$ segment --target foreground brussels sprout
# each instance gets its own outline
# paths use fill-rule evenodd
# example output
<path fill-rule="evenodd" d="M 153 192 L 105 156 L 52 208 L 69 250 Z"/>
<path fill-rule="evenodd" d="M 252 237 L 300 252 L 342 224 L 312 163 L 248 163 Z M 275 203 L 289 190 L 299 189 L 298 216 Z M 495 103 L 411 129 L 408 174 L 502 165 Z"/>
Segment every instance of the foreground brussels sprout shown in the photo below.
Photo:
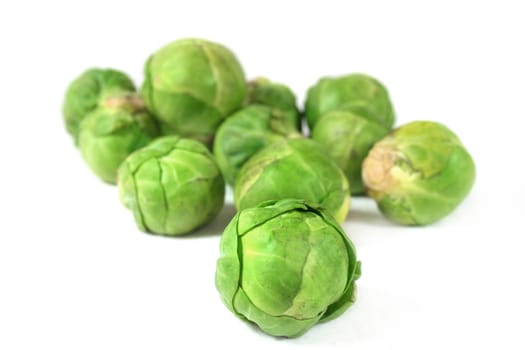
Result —
<path fill-rule="evenodd" d="M 362 74 L 352 74 L 334 78 L 326 77 L 321 79 L 313 86 L 308 89 L 305 105 L 305 113 L 309 127 L 313 129 L 320 118 L 328 112 L 336 110 L 344 110 L 353 112 L 378 123 L 388 129 L 391 129 L 395 120 L 395 114 L 386 88 L 377 80 L 369 76 Z"/>
<path fill-rule="evenodd" d="M 369 195 L 377 201 L 379 209 L 391 220 L 405 225 L 423 225 L 432 223 L 444 217 L 453 211 L 468 194 L 475 180 L 475 163 L 456 135 L 442 124 L 428 121 L 417 121 L 402 126 L 395 130 L 373 147 L 363 164 L 363 180 Z"/>
<path fill-rule="evenodd" d="M 339 223 L 343 222 L 347 215 L 350 203 L 350 194 L 348 182 L 343 172 L 331 158 L 327 157 L 323 148 L 317 142 L 304 138 L 288 139 L 271 144 L 257 153 L 244 164 L 239 173 L 234 188 L 234 200 L 236 206 L 239 210 L 255 206 L 264 201 L 269 200 L 291 198 L 304 199 L 320 205 L 333 215 Z"/>
<path fill-rule="evenodd" d="M 296 97 L 289 87 L 282 84 L 273 82 L 265 78 L 260 77 L 249 82 L 248 85 L 248 91 L 246 96 L 245 103 L 247 105 L 257 104 L 269 106 L 275 110 L 280 114 L 285 115 L 285 118 L 294 122 L 296 129 L 300 130 L 301 124 L 300 114 L 299 113 L 296 102 Z"/>
<path fill-rule="evenodd" d="M 240 168 L 251 156 L 261 149 L 270 144 L 288 137 L 299 137 L 301 136 L 297 128 L 296 121 L 290 114 L 280 112 L 280 111 L 267 106 L 257 105 L 251 105 L 237 112 L 227 119 L 218 129 L 214 142 L 213 151 L 217 162 L 222 171 L 227 183 L 233 185 Z"/>
<path fill-rule="evenodd" d="M 107 98 L 118 97 L 135 91 L 135 86 L 129 77 L 124 73 L 120 71 L 112 69 L 105 69 L 93 68 L 84 72 L 71 83 L 67 89 L 63 105 L 63 117 L 67 131 L 77 140 L 79 125 L 86 115 L 104 104 Z"/>
<path fill-rule="evenodd" d="M 186 137 L 194 138 L 211 145 L 214 133 L 224 119 L 242 106 L 246 92 L 245 76 L 238 60 L 230 50 L 220 44 L 200 39 L 181 39 L 169 44 L 150 56 L 145 66 L 145 79 L 142 89 L 146 105 L 150 111 L 166 125 L 165 129 Z"/>
<path fill-rule="evenodd" d="M 122 203 L 133 212 L 137 224 L 141 230 L 162 235 L 179 235 L 188 233 L 208 222 L 217 215 L 224 203 L 225 185 L 221 174 L 211 154 L 203 144 L 194 140 L 181 138 L 177 136 L 165 136 L 154 141 L 147 146 L 131 154 L 121 165 L 118 175 L 118 181 L 120 196 Z"/>
<path fill-rule="evenodd" d="M 78 145 L 84 159 L 93 172 L 104 181 L 111 183 L 116 183 L 117 173 L 119 166 L 130 153 L 148 144 L 158 133 L 158 128 L 152 116 L 142 108 L 137 108 L 132 105 L 125 106 L 126 98 L 119 103 L 116 98 L 112 102 L 115 106 L 100 108 L 92 112 L 85 117 L 80 125 L 78 137 Z"/>
<path fill-rule="evenodd" d="M 221 238 L 220 257 L 217 262 L 215 284 L 225 305 L 239 318 L 255 323 L 266 333 L 276 336 L 295 337 L 304 333 L 316 323 L 333 319 L 343 313 L 355 300 L 356 291 L 355 282 L 360 276 L 360 263 L 356 261 L 356 253 L 352 244 L 335 220 L 321 209 L 302 200 L 286 199 L 279 201 L 267 201 L 254 208 L 245 209 L 237 213 L 225 230 Z"/>
<path fill-rule="evenodd" d="M 362 163 L 374 143 L 381 139 L 387 134 L 389 130 L 381 125 L 373 121 L 351 112 L 343 111 L 334 111 L 328 113 L 321 118 L 316 125 L 312 134 L 312 138 L 316 141 L 324 145 L 330 155 L 344 172 L 349 182 L 351 195 L 356 195 L 363 194 L 364 190 L 361 175 L 361 169 Z"/>

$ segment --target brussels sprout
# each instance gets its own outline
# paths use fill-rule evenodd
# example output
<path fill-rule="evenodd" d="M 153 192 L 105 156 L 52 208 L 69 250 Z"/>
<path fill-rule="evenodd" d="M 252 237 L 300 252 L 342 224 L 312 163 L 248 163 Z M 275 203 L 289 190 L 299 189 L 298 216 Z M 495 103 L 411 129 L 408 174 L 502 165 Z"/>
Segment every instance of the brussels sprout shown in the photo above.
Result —
<path fill-rule="evenodd" d="M 78 136 L 78 146 L 85 161 L 95 174 L 104 181 L 111 183 L 116 183 L 117 173 L 119 166 L 130 153 L 148 144 L 158 133 L 158 129 L 153 117 L 141 108 L 137 108 L 133 105 L 125 105 L 126 101 L 133 101 L 133 99 L 123 97 L 123 98 L 106 99 L 106 106 L 95 110 L 87 115 L 80 124 Z"/>
<path fill-rule="evenodd" d="M 281 114 L 286 115 L 286 119 L 293 121 L 296 129 L 300 130 L 301 126 L 301 120 L 296 101 L 296 97 L 289 87 L 285 85 L 273 82 L 265 78 L 261 77 L 248 82 L 248 90 L 245 101 L 245 105 L 259 104 L 269 106 L 276 110 Z"/>
<path fill-rule="evenodd" d="M 234 188 L 234 203 L 239 210 L 255 206 L 260 203 L 267 200 L 291 198 L 304 199 L 320 205 L 333 215 L 340 224 L 344 221 L 348 213 L 350 202 L 350 194 L 348 181 L 342 171 L 331 158 L 326 157 L 325 151 L 317 142 L 303 138 L 295 138 L 273 143 L 261 150 L 248 160 L 241 169 L 237 177 Z"/>
<path fill-rule="evenodd" d="M 361 175 L 361 169 L 362 163 L 374 143 L 386 136 L 389 130 L 375 122 L 351 112 L 343 111 L 334 111 L 326 114 L 319 120 L 314 129 L 311 137 L 316 141 L 324 145 L 330 155 L 344 172 L 350 184 L 350 192 L 354 195 L 363 194 L 364 190 Z"/>
<path fill-rule="evenodd" d="M 174 236 L 188 233 L 208 222 L 216 216 L 224 204 L 225 186 L 222 175 L 211 154 L 203 144 L 197 141 L 173 135 L 158 138 L 145 147 L 131 154 L 120 166 L 118 174 L 118 181 L 120 196 L 122 203 L 133 212 L 137 224 L 141 230 L 156 234 Z"/>
<path fill-rule="evenodd" d="M 86 115 L 104 104 L 105 100 L 109 97 L 118 97 L 135 91 L 135 87 L 133 83 L 127 75 L 120 71 L 112 69 L 105 69 L 93 68 L 86 71 L 73 81 L 67 89 L 63 105 L 63 117 L 67 131 L 77 140 L 79 125 Z"/>
<path fill-rule="evenodd" d="M 303 200 L 286 199 L 278 201 L 267 201 L 254 208 L 245 209 L 237 213 L 225 230 L 221 238 L 220 253 L 216 268 L 215 284 L 223 302 L 237 317 L 256 324 L 265 332 L 274 336 L 296 337 L 301 335 L 317 323 L 333 319 L 340 315 L 354 303 L 356 295 L 355 281 L 360 277 L 360 262 L 356 261 L 356 255 L 354 247 L 342 229 L 333 218 L 318 207 Z"/>
<path fill-rule="evenodd" d="M 237 112 L 227 119 L 219 128 L 215 137 L 213 151 L 217 162 L 228 184 L 233 185 L 240 168 L 251 156 L 264 147 L 274 142 L 281 140 L 286 137 L 300 137 L 300 133 L 296 126 L 296 121 L 288 114 L 284 114 L 277 110 L 267 106 L 259 105 L 251 105 Z"/>
<path fill-rule="evenodd" d="M 313 86 L 308 89 L 305 105 L 305 114 L 310 129 L 314 128 L 318 120 L 326 113 L 335 110 L 344 110 L 354 112 L 368 119 L 375 121 L 390 130 L 395 122 L 395 114 L 386 88 L 377 80 L 369 76 L 362 74 L 351 74 L 334 78 L 326 77 L 321 79 Z"/>
<path fill-rule="evenodd" d="M 381 212 L 390 219 L 401 224 L 412 225 L 424 225 L 432 223 L 444 217 L 453 211 L 468 194 L 475 180 L 475 163 L 456 135 L 442 124 L 428 121 L 416 121 L 397 128 L 373 147 L 363 164 L 363 180 L 368 194 L 375 199 Z"/>
<path fill-rule="evenodd" d="M 182 136 L 197 139 L 210 145 L 215 131 L 224 119 L 242 106 L 247 89 L 243 70 L 234 54 L 227 48 L 219 44 L 200 39 L 181 39 L 169 44 L 150 56 L 145 65 L 145 79 L 142 90 L 146 104 L 149 110 L 167 126 L 164 130 L 169 130 Z"/>

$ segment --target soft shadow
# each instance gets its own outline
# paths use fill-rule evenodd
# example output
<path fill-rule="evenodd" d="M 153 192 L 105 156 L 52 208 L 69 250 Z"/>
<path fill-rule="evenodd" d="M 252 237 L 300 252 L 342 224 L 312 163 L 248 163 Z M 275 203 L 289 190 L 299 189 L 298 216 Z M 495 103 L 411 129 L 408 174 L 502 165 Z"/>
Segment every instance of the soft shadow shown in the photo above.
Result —
<path fill-rule="evenodd" d="M 344 222 L 357 222 L 369 224 L 375 226 L 379 226 L 384 227 L 391 226 L 394 224 L 389 221 L 380 213 L 378 209 L 373 209 L 375 210 L 356 208 L 351 208 L 349 214 Z"/>
<path fill-rule="evenodd" d="M 352 198 L 351 208 L 345 221 L 342 226 L 348 236 L 357 248 L 359 249 L 365 246 L 371 246 L 379 244 L 384 244 L 390 240 L 399 240 L 401 237 L 413 234 L 414 230 L 406 229 L 410 227 L 397 224 L 389 220 L 381 213 L 372 199 L 368 198 Z"/>
<path fill-rule="evenodd" d="M 376 203 L 371 198 L 365 197 L 352 197 L 352 200 L 350 210 L 345 222 L 350 222 L 363 223 L 369 225 L 384 227 L 388 227 L 394 224 L 383 216 L 377 207 Z"/>
<path fill-rule="evenodd" d="M 324 346 L 339 344 L 349 348 L 363 344 L 368 344 L 378 339 L 387 340 L 397 333 L 410 334 L 412 325 L 425 321 L 425 309 L 419 302 L 407 296 L 393 294 L 389 291 L 376 288 L 358 286 L 358 294 L 356 303 L 349 308 L 344 314 L 334 320 L 316 325 L 305 336 L 293 340 L 294 343 Z"/>

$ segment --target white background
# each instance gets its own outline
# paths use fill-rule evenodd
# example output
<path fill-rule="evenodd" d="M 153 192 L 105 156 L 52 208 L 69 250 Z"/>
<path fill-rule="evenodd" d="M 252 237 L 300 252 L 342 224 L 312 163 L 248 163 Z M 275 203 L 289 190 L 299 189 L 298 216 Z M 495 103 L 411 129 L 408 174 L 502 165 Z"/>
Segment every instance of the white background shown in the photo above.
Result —
<path fill-rule="evenodd" d="M 93 2 L 5 1 L 0 6 L 0 126 L 0 349 L 160 349 L 211 348 L 278 349 L 285 348 L 410 349 L 524 349 L 525 307 L 524 268 L 525 234 L 524 145 L 525 95 L 524 14 L 519 1 L 384 2 L 366 1 L 265 1 L 233 3 L 227 1 Z M 344 228 L 354 242 L 363 267 L 357 303 L 340 318 L 313 328 L 301 338 L 291 340 L 270 338 L 235 318 L 222 304 L 214 287 L 214 273 L 221 230 L 235 212 L 229 203 L 214 222 L 193 235 L 172 240 L 138 232 L 130 213 L 119 202 L 116 188 L 100 183 L 87 169 L 63 127 L 60 110 L 66 85 L 84 70 L 94 66 L 120 68 L 141 84 L 143 64 L 149 54 L 172 40 L 189 36 L 206 38 L 226 44 L 238 55 L 249 78 L 261 75 L 289 84 L 303 102 L 306 89 L 322 76 L 362 71 L 381 79 L 389 89 L 398 117 L 397 125 L 417 119 L 441 121 L 457 133 L 472 154 L 477 164 L 477 179 L 471 194 L 450 217 L 425 228 L 402 228 L 383 219 L 369 199 L 354 200 Z"/>

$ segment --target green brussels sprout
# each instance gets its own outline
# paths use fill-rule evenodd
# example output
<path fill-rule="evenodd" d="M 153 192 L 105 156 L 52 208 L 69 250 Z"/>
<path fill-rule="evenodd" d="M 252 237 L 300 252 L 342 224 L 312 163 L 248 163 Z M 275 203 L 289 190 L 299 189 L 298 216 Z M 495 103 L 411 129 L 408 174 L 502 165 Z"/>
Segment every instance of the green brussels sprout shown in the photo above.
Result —
<path fill-rule="evenodd" d="M 118 97 L 135 91 L 135 86 L 129 77 L 124 73 L 120 71 L 112 69 L 105 69 L 93 68 L 84 72 L 71 83 L 67 89 L 62 109 L 64 121 L 68 133 L 72 135 L 76 142 L 78 135 L 79 125 L 86 115 L 93 111 L 104 104 L 107 98 Z"/>
<path fill-rule="evenodd" d="M 121 164 L 118 174 L 118 184 L 121 202 L 133 212 L 137 225 L 141 230 L 156 234 L 174 236 L 188 233 L 210 221 L 218 214 L 224 204 L 225 186 L 223 178 L 209 150 L 201 143 L 195 140 L 183 138 L 173 135 L 158 138 L 145 147 L 133 153 Z"/>
<path fill-rule="evenodd" d="M 265 332 L 274 336 L 296 337 L 302 335 L 318 322 L 329 321 L 339 316 L 355 302 L 356 294 L 355 281 L 360 277 L 361 269 L 353 245 L 335 219 L 320 208 L 303 200 L 286 199 L 278 201 L 268 201 L 251 208 L 239 211 L 226 228 L 221 238 L 220 253 L 216 268 L 215 284 L 225 305 L 239 318 L 256 324 Z"/>
<path fill-rule="evenodd" d="M 158 128 L 152 116 L 142 108 L 132 104 L 135 99 L 131 96 L 126 97 L 107 99 L 105 107 L 101 107 L 90 113 L 83 119 L 79 127 L 78 138 L 78 146 L 84 159 L 93 172 L 101 179 L 109 183 L 116 183 L 118 169 L 120 165 L 129 154 L 138 149 L 145 146 L 158 135 Z"/>
<path fill-rule="evenodd" d="M 388 129 L 392 129 L 395 119 L 393 107 L 386 89 L 379 81 L 369 76 L 362 74 L 352 74 L 334 78 L 326 77 L 321 79 L 313 86 L 308 89 L 305 105 L 305 114 L 310 129 L 314 128 L 317 122 L 322 116 L 328 112 L 336 110 L 344 110 L 353 112 L 378 123 Z"/>
<path fill-rule="evenodd" d="M 145 79 L 142 90 L 146 105 L 151 112 L 166 125 L 164 129 L 185 137 L 197 139 L 209 145 L 211 144 L 215 131 L 224 119 L 242 106 L 247 89 L 243 70 L 237 59 L 231 51 L 220 44 L 200 39 L 182 39 L 171 43 L 160 49 L 147 60 L 144 71 Z"/>
<path fill-rule="evenodd" d="M 251 105 L 237 112 L 227 119 L 218 129 L 214 142 L 213 151 L 217 162 L 228 184 L 233 185 L 240 168 L 255 153 L 266 146 L 287 137 L 299 137 L 301 136 L 294 120 L 289 113 L 284 114 L 277 110 L 267 106 L 259 105 Z"/>
<path fill-rule="evenodd" d="M 237 177 L 234 188 L 234 200 L 237 210 L 253 207 L 266 200 L 291 198 L 304 199 L 322 206 L 341 223 L 345 220 L 350 206 L 350 196 L 349 185 L 345 175 L 332 159 L 326 156 L 325 151 L 317 142 L 304 138 L 295 138 L 273 143 L 253 155 L 242 167 Z"/>
<path fill-rule="evenodd" d="M 299 111 L 296 102 L 296 97 L 290 88 L 285 85 L 268 80 L 267 78 L 260 77 L 253 80 L 248 83 L 248 90 L 245 101 L 245 105 L 259 104 L 269 106 L 276 110 L 281 114 L 285 114 L 287 119 L 294 121 L 296 129 L 300 130 L 301 126 L 301 120 Z"/>
<path fill-rule="evenodd" d="M 432 223 L 444 217 L 453 211 L 467 195 L 472 187 L 475 179 L 475 164 L 469 153 L 454 133 L 442 124 L 428 121 L 416 121 L 397 128 L 374 146 L 363 163 L 363 179 L 368 195 L 375 199 L 381 212 L 390 219 L 400 224 L 413 225 L 424 225 Z"/>
<path fill-rule="evenodd" d="M 349 182 L 352 195 L 364 194 L 364 187 L 362 182 L 361 173 L 362 163 L 374 143 L 383 138 L 390 130 L 373 121 L 348 111 L 333 111 L 326 114 L 321 118 L 313 129 L 312 138 L 316 141 L 325 146 L 329 154 L 344 172 Z"/>

